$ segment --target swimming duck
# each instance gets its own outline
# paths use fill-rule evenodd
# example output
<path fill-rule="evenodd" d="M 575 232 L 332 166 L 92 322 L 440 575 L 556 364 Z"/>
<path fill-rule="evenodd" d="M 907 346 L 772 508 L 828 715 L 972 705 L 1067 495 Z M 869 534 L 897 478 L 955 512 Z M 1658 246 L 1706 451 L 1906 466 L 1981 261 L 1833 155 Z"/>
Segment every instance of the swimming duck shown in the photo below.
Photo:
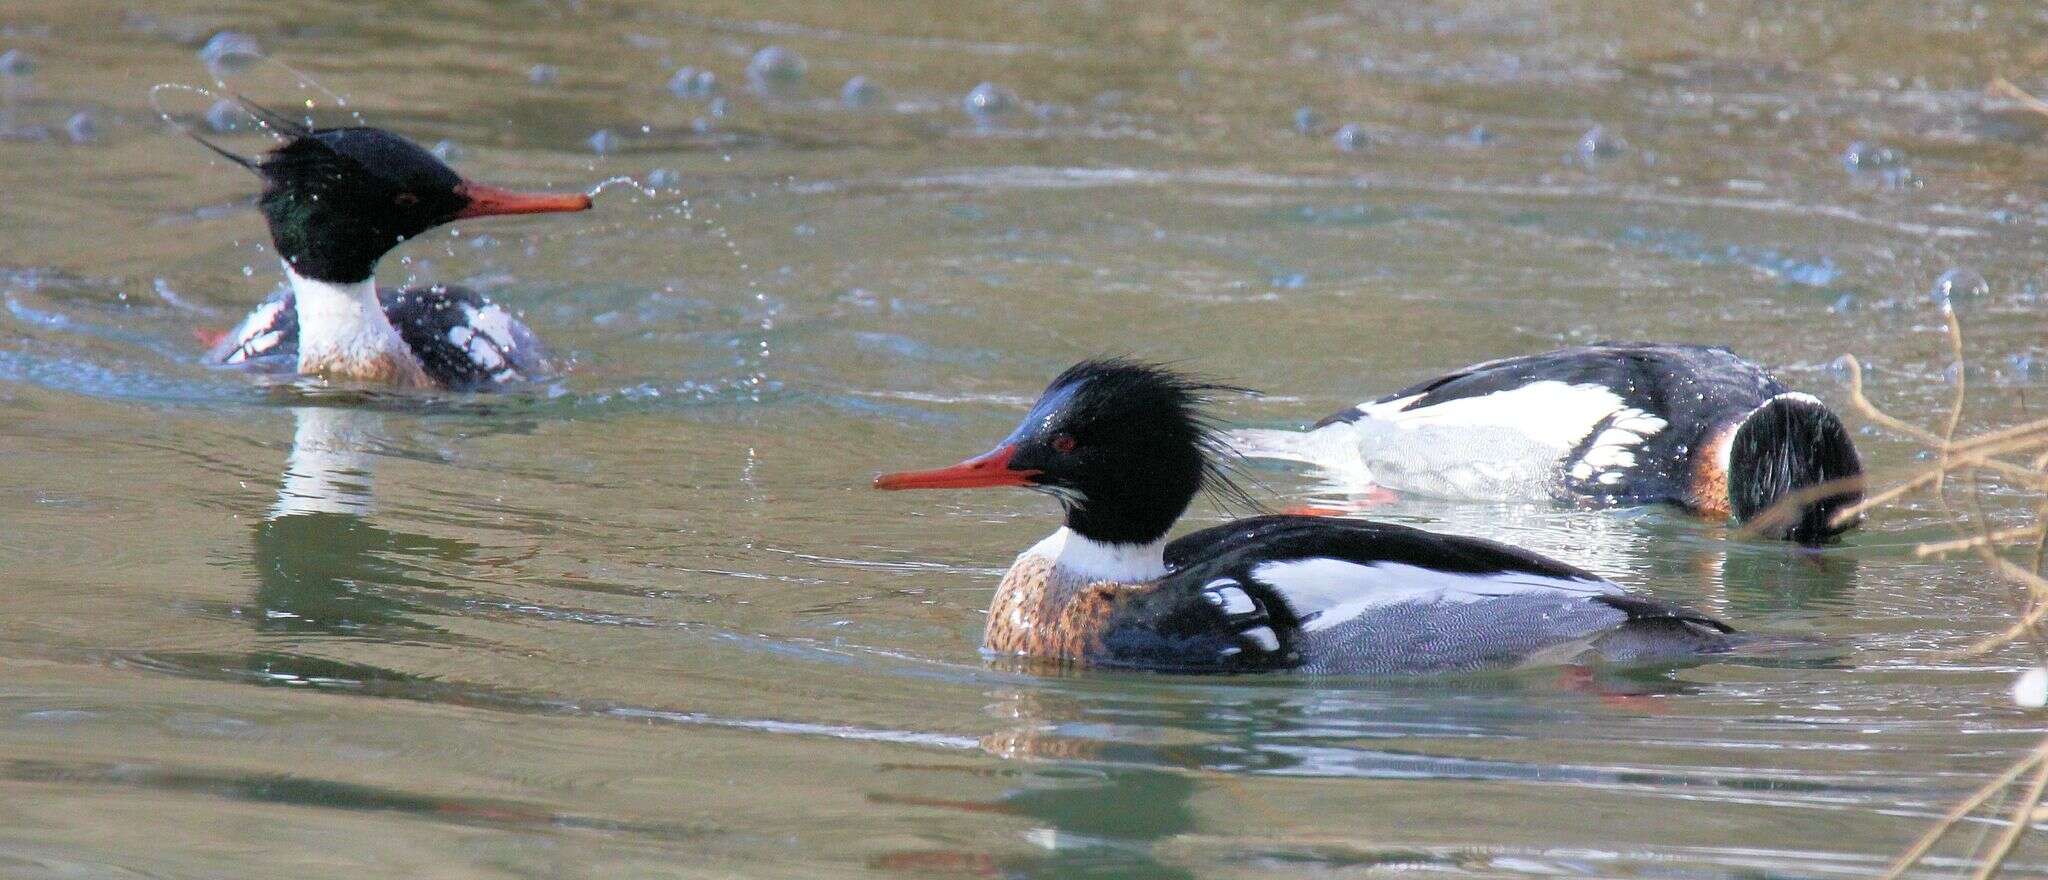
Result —
<path fill-rule="evenodd" d="M 1064 509 L 1064 526 L 1017 557 L 1005 575 L 988 612 L 983 644 L 988 652 L 1092 665 L 1193 673 L 1288 671 L 1342 674 L 1436 673 L 1584 661 L 1635 663 L 1681 660 L 1729 649 L 1731 627 L 1703 614 L 1627 592 L 1597 575 L 1510 545 L 1391 524 L 1313 516 L 1263 515 L 1215 526 L 1168 541 L 1170 529 L 1205 487 L 1230 493 L 1232 485 L 1220 463 L 1225 444 L 1203 409 L 1209 393 L 1224 389 L 1157 366 L 1118 358 L 1083 362 L 1058 375 L 1015 430 L 991 451 L 947 468 L 880 475 L 873 486 L 887 490 L 1014 486 L 1050 494 Z"/>
<path fill-rule="evenodd" d="M 373 277 L 378 260 L 400 243 L 450 221 L 488 216 L 583 211 L 593 204 L 588 194 L 525 194 L 467 181 L 428 151 L 391 132 L 371 127 L 311 128 L 251 104 L 249 110 L 285 141 L 256 161 L 200 140 L 202 144 L 262 177 L 265 186 L 258 202 L 284 267 L 289 286 L 260 305 L 208 352 L 208 363 L 379 385 L 481 391 L 535 378 L 547 371 L 547 357 L 535 335 L 508 311 L 468 288 L 445 286 L 378 291 Z"/>
<path fill-rule="evenodd" d="M 1244 429 L 1231 436 L 1234 449 L 1247 456 L 1307 462 L 1355 489 L 1375 486 L 1434 497 L 1492 501 L 1558 499 L 1599 506 L 1670 504 L 1706 517 L 1732 518 L 1759 534 L 1809 544 L 1824 543 L 1855 524 L 1833 522 L 1836 512 L 1860 500 L 1862 467 L 1849 433 L 1835 414 L 1819 399 L 1789 389 L 1765 371 L 1724 348 L 1655 343 L 1602 343 L 1474 364 L 1330 415 L 1303 432 Z"/>

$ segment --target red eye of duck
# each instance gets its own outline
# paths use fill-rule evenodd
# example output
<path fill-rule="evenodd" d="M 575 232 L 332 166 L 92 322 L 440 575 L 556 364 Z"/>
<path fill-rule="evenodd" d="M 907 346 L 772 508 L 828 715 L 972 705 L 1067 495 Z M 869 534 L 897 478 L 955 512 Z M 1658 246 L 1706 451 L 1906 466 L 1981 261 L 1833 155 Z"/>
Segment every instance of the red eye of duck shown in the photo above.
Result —
<path fill-rule="evenodd" d="M 1052 437 L 1051 444 L 1054 450 L 1063 454 L 1071 453 L 1076 449 L 1078 444 L 1074 437 L 1068 434 L 1059 434 Z"/>
<path fill-rule="evenodd" d="M 415 205 L 420 201 L 416 194 L 409 192 L 400 192 L 394 199 L 395 204 L 402 207 L 410 207 Z"/>

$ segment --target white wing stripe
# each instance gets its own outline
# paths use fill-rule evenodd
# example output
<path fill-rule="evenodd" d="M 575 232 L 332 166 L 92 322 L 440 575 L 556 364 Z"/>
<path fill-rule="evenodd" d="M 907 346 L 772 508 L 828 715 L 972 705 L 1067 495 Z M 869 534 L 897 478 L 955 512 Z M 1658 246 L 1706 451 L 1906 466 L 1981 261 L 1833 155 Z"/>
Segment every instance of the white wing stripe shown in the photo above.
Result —
<path fill-rule="evenodd" d="M 1511 428 L 1538 442 L 1562 449 L 1574 448 L 1600 422 L 1619 413 L 1635 414 L 1613 390 L 1597 384 L 1570 384 L 1556 380 L 1543 380 L 1475 397 L 1459 398 L 1411 410 L 1399 409 L 1417 398 L 1412 397 L 1359 407 L 1364 416 L 1403 427 Z"/>
<path fill-rule="evenodd" d="M 1551 577 L 1528 572 L 1505 572 L 1481 575 L 1452 573 L 1399 563 L 1363 564 L 1325 557 L 1264 563 L 1253 568 L 1250 575 L 1278 593 L 1303 623 L 1303 630 L 1312 632 L 1339 625 L 1370 610 L 1398 604 L 1465 603 L 1506 596 L 1544 593 L 1586 597 L 1620 592 L 1618 587 L 1603 581 Z"/>
<path fill-rule="evenodd" d="M 1221 581 L 1229 586 L 1214 586 L 1204 591 L 1205 598 L 1228 615 L 1250 614 L 1258 609 L 1249 595 L 1233 581 Z"/>
<path fill-rule="evenodd" d="M 1262 626 L 1243 632 L 1244 636 L 1259 646 L 1261 650 L 1268 652 L 1278 651 L 1279 641 L 1276 632 L 1269 627 Z"/>

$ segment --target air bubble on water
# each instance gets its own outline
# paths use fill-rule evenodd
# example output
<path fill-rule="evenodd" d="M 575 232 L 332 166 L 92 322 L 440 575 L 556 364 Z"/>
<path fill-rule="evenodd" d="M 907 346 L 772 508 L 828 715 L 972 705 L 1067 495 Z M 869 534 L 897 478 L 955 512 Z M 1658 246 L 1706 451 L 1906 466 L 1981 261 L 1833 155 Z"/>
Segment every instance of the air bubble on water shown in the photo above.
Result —
<path fill-rule="evenodd" d="M 1930 297 L 1939 308 L 1946 310 L 1953 308 L 1958 299 L 1966 300 L 1981 299 L 1990 293 L 1989 283 L 1979 272 L 1966 268 L 1950 268 L 1937 278 L 1930 291 Z"/>
<path fill-rule="evenodd" d="M 1293 112 L 1293 127 L 1296 132 L 1304 136 L 1313 135 L 1322 123 L 1322 118 L 1311 106 L 1300 106 Z"/>
<path fill-rule="evenodd" d="M 13 77 L 23 77 L 32 73 L 35 67 L 34 61 L 29 54 L 19 49 L 10 49 L 4 52 L 0 52 L 0 76 Z"/>
<path fill-rule="evenodd" d="M 992 82 L 985 81 L 977 85 L 963 98 L 962 105 L 965 112 L 981 120 L 986 120 L 1012 112 L 1018 108 L 1019 100 L 1013 92 Z"/>
<path fill-rule="evenodd" d="M 617 148 L 619 139 L 610 129 L 600 129 L 592 134 L 585 143 L 592 151 L 599 155 L 607 155 Z"/>
<path fill-rule="evenodd" d="M 1358 151 L 1369 146 L 1371 142 L 1371 138 L 1364 128 L 1354 123 L 1349 123 L 1340 127 L 1333 136 L 1333 141 L 1338 149 L 1348 152 Z"/>
<path fill-rule="evenodd" d="M 708 69 L 701 70 L 691 65 L 678 69 L 667 83 L 667 89 L 675 97 L 687 99 L 699 99 L 713 97 L 719 89 L 716 75 Z"/>
<path fill-rule="evenodd" d="M 855 75 L 847 80 L 840 91 L 840 101 L 842 106 L 852 109 L 865 109 L 881 104 L 884 98 L 883 90 L 862 75 Z"/>
<path fill-rule="evenodd" d="M 199 52 L 200 59 L 214 75 L 220 76 L 245 70 L 264 57 L 263 49 L 253 36 L 234 31 L 222 31 L 213 35 Z"/>
<path fill-rule="evenodd" d="M 543 63 L 532 65 L 527 74 L 528 83 L 539 86 L 548 86 L 555 85 L 559 80 L 559 70 L 553 65 Z"/>
<path fill-rule="evenodd" d="M 1603 126 L 1595 125 L 1584 133 L 1577 141 L 1575 148 L 1577 158 L 1582 162 L 1588 163 L 1617 156 L 1628 149 L 1628 143 L 1618 135 L 1607 132 Z"/>
<path fill-rule="evenodd" d="M 1850 143 L 1841 156 L 1841 160 L 1846 170 L 1853 172 L 1866 172 L 1901 166 L 1904 162 L 1904 154 L 1890 147 L 1861 141 Z"/>
<path fill-rule="evenodd" d="M 429 150 L 433 155 L 444 162 L 452 163 L 461 160 L 467 155 L 467 151 L 453 140 L 443 139 L 436 142 Z"/>
<path fill-rule="evenodd" d="M 776 45 L 770 45 L 756 52 L 750 60 L 745 71 L 749 84 L 758 91 L 777 92 L 794 88 L 801 83 L 807 69 L 806 61 L 795 52 Z"/>
<path fill-rule="evenodd" d="M 72 144 L 87 144 L 97 142 L 101 136 L 100 127 L 95 116 L 88 111 L 80 111 L 66 121 L 65 130 Z"/>

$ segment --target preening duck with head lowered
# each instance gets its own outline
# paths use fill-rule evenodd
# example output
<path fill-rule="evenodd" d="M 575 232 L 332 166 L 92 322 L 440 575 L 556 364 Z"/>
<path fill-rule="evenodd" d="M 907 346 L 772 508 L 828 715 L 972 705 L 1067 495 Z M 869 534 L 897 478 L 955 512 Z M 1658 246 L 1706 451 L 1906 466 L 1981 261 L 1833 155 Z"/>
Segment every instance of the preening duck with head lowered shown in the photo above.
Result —
<path fill-rule="evenodd" d="M 208 356 L 211 363 L 304 374 L 351 382 L 405 387 L 487 390 L 536 377 L 547 369 L 546 354 L 532 332 L 508 311 L 471 290 L 448 286 L 379 291 L 374 280 L 377 263 L 395 246 L 445 223 L 478 217 L 581 211 L 592 207 L 588 194 L 522 194 L 466 180 L 428 151 L 392 132 L 370 127 L 312 128 L 250 104 L 250 110 L 285 141 L 259 159 L 248 159 L 201 140 L 208 148 L 256 173 L 265 184 L 258 202 L 290 286 L 261 305 L 218 343 Z"/>
<path fill-rule="evenodd" d="M 1288 671 L 1349 674 L 1448 672 L 1587 660 L 1629 663 L 1681 660 L 1728 649 L 1730 627 L 1696 612 L 1630 593 L 1592 573 L 1497 542 L 1364 521 L 1298 516 L 1257 516 L 1168 539 L 1168 532 L 1203 488 L 1219 486 L 1221 441 L 1203 410 L 1206 395 L 1221 388 L 1155 365 L 1110 358 L 1079 363 L 1055 379 L 1012 434 L 991 451 L 951 467 L 882 475 L 873 484 L 887 490 L 1015 486 L 1046 492 L 1060 501 L 1063 527 L 1019 556 L 1007 572 L 989 609 L 984 638 L 989 652 L 1108 666 L 1183 672 Z"/>
<path fill-rule="evenodd" d="M 1473 364 L 1330 415 L 1306 431 L 1244 430 L 1232 433 L 1232 445 L 1245 456 L 1309 462 L 1354 490 L 1375 486 L 1427 496 L 1484 501 L 1562 500 L 1570 503 L 1611 507 L 1666 503 L 1706 517 L 1731 518 L 1757 534 L 1809 544 L 1829 542 L 1855 522 L 1837 522 L 1837 514 L 1862 497 L 1862 466 L 1849 432 L 1824 402 L 1787 387 L 1761 368 L 1722 348 L 1658 343 L 1602 343 Z"/>

